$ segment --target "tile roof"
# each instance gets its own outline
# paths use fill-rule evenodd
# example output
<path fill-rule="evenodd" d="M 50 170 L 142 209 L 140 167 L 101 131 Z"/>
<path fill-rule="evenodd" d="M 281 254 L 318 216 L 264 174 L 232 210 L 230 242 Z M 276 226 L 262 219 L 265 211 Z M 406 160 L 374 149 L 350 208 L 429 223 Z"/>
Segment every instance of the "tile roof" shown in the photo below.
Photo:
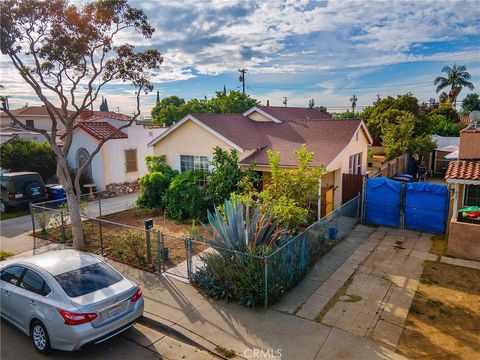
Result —
<path fill-rule="evenodd" d="M 10 110 L 11 113 L 17 116 L 49 116 L 49 114 L 44 104 L 40 106 L 30 106 L 23 108 Z M 69 110 L 67 111 L 71 114 L 74 112 Z M 3 117 L 7 115 L 2 112 Z M 56 108 L 60 111 L 62 110 L 58 108 Z"/>
<path fill-rule="evenodd" d="M 480 160 L 458 160 L 450 162 L 445 175 L 445 179 L 450 179 L 473 180 L 480 180 Z"/>
<path fill-rule="evenodd" d="M 90 122 L 78 122 L 77 127 L 83 130 L 98 140 L 102 140 L 106 138 L 118 129 L 106 122 Z M 114 135 L 111 139 L 117 139 L 128 138 L 128 136 L 124 131 L 120 131 Z"/>
<path fill-rule="evenodd" d="M 191 115 L 238 146 L 244 149 L 253 149 L 265 146 L 268 144 L 263 134 L 259 132 L 256 126 L 258 123 L 242 115 L 209 114 L 195 113 Z"/>
<path fill-rule="evenodd" d="M 327 120 L 331 119 L 331 116 L 316 109 L 309 108 L 293 107 L 269 106 L 256 106 L 261 110 L 269 114 L 282 121 L 308 120 Z"/>
<path fill-rule="evenodd" d="M 128 115 L 116 112 L 110 111 L 85 111 L 83 117 L 82 115 L 82 120 L 91 121 L 96 121 L 107 118 L 114 119 L 122 121 L 130 121 L 132 117 Z"/>
<path fill-rule="evenodd" d="M 309 151 L 314 151 L 314 156 L 310 165 L 317 166 L 323 165 L 326 166 L 332 162 L 335 158 L 350 142 L 361 123 L 361 120 L 308 120 L 304 121 L 290 121 L 279 124 L 258 122 L 256 125 L 258 131 L 262 133 L 267 142 L 267 145 L 259 149 L 239 162 L 243 164 L 247 164 L 254 160 L 258 165 L 268 165 L 268 150 L 280 151 L 280 164 L 283 166 L 298 166 L 298 161 L 294 152 L 300 148 L 302 144 L 307 144 Z"/>

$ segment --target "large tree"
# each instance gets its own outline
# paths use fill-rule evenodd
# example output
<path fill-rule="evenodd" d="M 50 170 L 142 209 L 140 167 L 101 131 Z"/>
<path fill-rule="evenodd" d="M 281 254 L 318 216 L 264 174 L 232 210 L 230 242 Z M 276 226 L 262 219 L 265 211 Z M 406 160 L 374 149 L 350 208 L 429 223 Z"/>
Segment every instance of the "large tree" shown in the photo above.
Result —
<path fill-rule="evenodd" d="M 78 249 L 84 249 L 84 243 L 80 210 L 80 176 L 104 144 L 117 133 L 132 124 L 140 114 L 140 95 L 152 91 L 152 85 L 149 80 L 150 71 L 159 67 L 163 59 L 158 51 L 153 49 L 137 52 L 133 45 L 115 42 L 118 34 L 130 30 L 148 39 L 154 31 L 143 12 L 129 5 L 126 0 L 95 1 L 78 5 L 70 4 L 65 0 L 2 0 L 0 4 L 1 36 L 1 53 L 11 61 L 12 66 L 32 89 L 39 99 L 45 106 L 52 123 L 49 131 L 35 128 L 33 130 L 44 135 L 50 144 L 57 160 L 57 176 L 66 193 L 71 221 L 74 247 Z M 74 129 L 80 114 L 89 108 L 105 85 L 112 81 L 124 82 L 134 87 L 135 100 L 136 104 L 134 114 L 131 120 L 101 141 L 82 166 L 76 172 L 73 183 L 67 165 L 67 156 L 70 150 L 74 134 Z M 7 101 L 2 101 L 2 109 L 19 127 L 26 128 L 9 109 Z M 57 142 L 58 126 L 61 122 L 65 130 L 62 147 Z"/>
<path fill-rule="evenodd" d="M 436 91 L 438 93 L 445 88 L 451 87 L 448 96 L 448 100 L 451 104 L 455 106 L 457 97 L 464 87 L 466 87 L 473 91 L 474 85 L 468 81 L 471 77 L 471 76 L 467 71 L 466 65 L 459 66 L 454 63 L 453 67 L 447 66 L 443 66 L 442 72 L 446 74 L 446 76 L 439 76 L 434 80 L 434 84 L 437 85 Z"/>
<path fill-rule="evenodd" d="M 480 111 L 480 97 L 478 93 L 471 93 L 467 95 L 466 96 L 462 102 L 462 109 L 464 113 L 468 114 L 473 111 Z"/>

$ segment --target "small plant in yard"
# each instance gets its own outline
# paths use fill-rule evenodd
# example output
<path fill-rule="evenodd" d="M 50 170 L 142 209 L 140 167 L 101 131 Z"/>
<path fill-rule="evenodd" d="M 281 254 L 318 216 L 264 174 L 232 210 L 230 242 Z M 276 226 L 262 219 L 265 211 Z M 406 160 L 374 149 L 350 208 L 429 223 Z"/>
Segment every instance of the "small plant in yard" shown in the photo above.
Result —
<path fill-rule="evenodd" d="M 227 358 L 231 358 L 235 356 L 236 354 L 234 350 L 232 349 L 228 349 L 220 346 L 216 346 L 215 348 L 215 352 L 216 352 Z"/>
<path fill-rule="evenodd" d="M 112 258 L 117 259 L 122 262 L 137 264 L 144 267 L 146 264 L 146 248 L 145 246 L 146 242 L 145 235 L 139 231 L 131 230 L 126 231 L 122 231 L 109 242 L 107 251 Z"/>

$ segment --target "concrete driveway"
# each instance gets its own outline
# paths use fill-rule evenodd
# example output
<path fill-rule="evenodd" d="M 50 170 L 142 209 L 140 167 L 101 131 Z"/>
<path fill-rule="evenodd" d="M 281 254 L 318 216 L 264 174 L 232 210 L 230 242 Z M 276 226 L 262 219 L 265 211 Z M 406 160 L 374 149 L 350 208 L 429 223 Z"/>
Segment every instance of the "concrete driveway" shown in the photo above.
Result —
<path fill-rule="evenodd" d="M 0 221 L 0 250 L 16 254 L 27 251 L 32 250 L 34 246 L 34 238 L 28 234 L 32 231 L 32 220 L 30 215 L 18 217 Z M 102 215 L 107 215 L 128 209 L 135 203 L 138 193 L 133 193 L 122 196 L 102 200 Z M 89 204 L 88 204 L 85 210 L 88 216 L 93 217 L 99 216 L 98 202 L 94 202 Z M 40 246 L 47 242 L 37 239 L 38 242 L 36 247 Z"/>

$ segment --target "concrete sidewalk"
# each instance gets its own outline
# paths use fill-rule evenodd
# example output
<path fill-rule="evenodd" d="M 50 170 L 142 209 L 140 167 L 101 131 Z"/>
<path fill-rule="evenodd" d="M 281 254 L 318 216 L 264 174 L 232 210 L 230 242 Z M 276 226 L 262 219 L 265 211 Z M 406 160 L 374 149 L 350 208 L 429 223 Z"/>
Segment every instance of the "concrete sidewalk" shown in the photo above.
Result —
<path fill-rule="evenodd" d="M 28 234 L 32 231 L 32 220 L 30 215 L 0 221 L 0 250 L 16 254 L 31 250 L 34 248 L 34 238 Z M 131 194 L 102 200 L 102 215 L 106 215 L 125 210 L 132 206 L 135 203 L 138 193 L 131 193 Z M 99 216 L 98 201 L 87 205 L 85 210 L 88 215 L 92 217 Z M 47 242 L 37 238 L 38 242 L 36 246 L 37 247 L 47 244 Z M 36 228 L 38 229 L 38 224 Z"/>
<path fill-rule="evenodd" d="M 216 301 L 206 298 L 192 286 L 158 274 L 149 273 L 121 264 L 108 261 L 126 276 L 141 285 L 146 301 L 145 315 L 184 334 L 211 351 L 217 346 L 235 350 L 238 358 L 255 359 L 254 353 L 263 351 L 263 359 L 404 359 L 396 353 L 394 347 L 359 336 L 339 328 L 326 325 L 272 308 L 265 310 L 255 310 L 233 303 L 227 303 L 223 301 Z"/>

